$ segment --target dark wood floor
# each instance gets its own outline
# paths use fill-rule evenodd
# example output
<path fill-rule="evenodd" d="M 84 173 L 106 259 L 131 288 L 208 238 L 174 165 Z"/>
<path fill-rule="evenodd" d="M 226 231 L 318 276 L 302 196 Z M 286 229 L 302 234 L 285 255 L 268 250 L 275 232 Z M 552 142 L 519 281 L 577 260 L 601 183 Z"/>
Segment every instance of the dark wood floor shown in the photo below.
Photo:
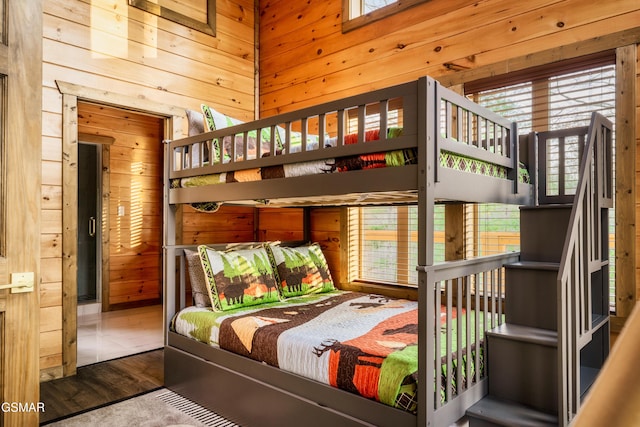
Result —
<path fill-rule="evenodd" d="M 156 350 L 114 360 L 81 367 L 77 370 L 77 375 L 42 383 L 40 387 L 40 401 L 45 403 L 45 412 L 41 414 L 40 421 L 41 425 L 116 402 L 157 389 L 163 386 L 164 381 L 163 368 L 163 350 Z"/>

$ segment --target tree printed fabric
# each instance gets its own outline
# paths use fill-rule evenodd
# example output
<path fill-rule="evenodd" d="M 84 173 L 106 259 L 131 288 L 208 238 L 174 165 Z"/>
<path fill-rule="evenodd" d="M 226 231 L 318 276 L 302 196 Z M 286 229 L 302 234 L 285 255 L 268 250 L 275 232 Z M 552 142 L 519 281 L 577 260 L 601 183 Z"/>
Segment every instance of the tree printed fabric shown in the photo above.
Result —
<path fill-rule="evenodd" d="M 207 283 L 212 305 L 214 311 L 223 311 L 241 307 L 252 306 L 270 302 L 279 301 L 280 297 L 278 292 L 276 279 L 266 250 L 262 248 L 221 252 L 203 245 L 198 248 Z"/>
<path fill-rule="evenodd" d="M 269 304 L 216 313 L 204 307 L 186 307 L 175 317 L 171 327 L 177 333 L 318 382 L 329 385 L 414 413 L 417 409 L 418 353 L 418 302 L 372 294 L 336 290 L 328 293 L 304 295 Z M 442 305 L 440 311 L 440 328 L 440 366 L 435 366 L 441 377 L 429 386 L 445 402 L 449 392 L 449 399 L 486 378 L 484 341 L 475 337 L 484 337 L 485 329 L 496 322 L 498 317 L 485 319 L 482 312 L 460 310 Z M 433 356 L 436 346 L 430 345 Z"/>
<path fill-rule="evenodd" d="M 272 264 L 274 266 L 281 295 L 285 298 L 301 295 L 327 292 L 335 289 L 333 281 L 325 257 L 318 243 L 297 247 L 284 247 L 270 244 L 266 247 L 270 255 Z"/>

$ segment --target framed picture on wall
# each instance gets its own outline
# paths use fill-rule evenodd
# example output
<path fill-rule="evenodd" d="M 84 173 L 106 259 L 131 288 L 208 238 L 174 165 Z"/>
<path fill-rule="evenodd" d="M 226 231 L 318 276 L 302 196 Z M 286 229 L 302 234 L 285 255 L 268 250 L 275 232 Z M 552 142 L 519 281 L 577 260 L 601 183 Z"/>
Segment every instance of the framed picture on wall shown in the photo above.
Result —
<path fill-rule="evenodd" d="M 215 0 L 182 0 L 178 2 L 174 0 L 157 0 L 157 2 L 152 2 L 148 0 L 129 0 L 129 5 L 165 19 L 175 22 L 179 24 L 210 35 L 215 36 L 215 19 L 216 15 Z"/>

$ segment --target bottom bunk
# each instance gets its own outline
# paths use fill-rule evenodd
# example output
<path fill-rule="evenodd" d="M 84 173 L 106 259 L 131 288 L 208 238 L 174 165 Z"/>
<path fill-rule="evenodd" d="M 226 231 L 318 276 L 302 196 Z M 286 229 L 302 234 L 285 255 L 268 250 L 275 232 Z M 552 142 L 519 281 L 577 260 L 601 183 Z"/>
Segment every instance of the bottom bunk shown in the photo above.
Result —
<path fill-rule="evenodd" d="M 447 263 L 432 272 L 442 279 L 433 290 L 433 301 L 426 306 L 417 302 L 378 295 L 336 290 L 323 284 L 321 293 L 304 291 L 314 288 L 308 280 L 315 274 L 303 274 L 304 282 L 299 288 L 293 285 L 290 276 L 287 286 L 303 293 L 281 300 L 259 303 L 255 300 L 269 301 L 264 291 L 256 295 L 257 286 L 247 285 L 242 307 L 214 311 L 211 307 L 186 304 L 185 267 L 187 263 L 183 248 L 168 248 L 168 259 L 177 262 L 180 279 L 175 281 L 180 287 L 168 286 L 167 320 L 170 324 L 165 355 L 165 383 L 167 387 L 243 426 L 261 425 L 341 425 L 418 426 L 427 401 L 431 400 L 449 424 L 470 405 L 486 394 L 486 373 L 484 367 L 484 332 L 503 322 L 501 292 L 497 292 L 503 258 Z M 436 354 L 431 376 L 417 370 L 420 351 Z M 429 316 L 433 318 L 432 342 L 421 349 L 418 338 L 420 328 L 427 328 Z M 427 381 L 427 390 L 433 390 L 432 400 L 418 395 L 418 381 Z M 216 269 L 205 262 L 204 274 L 214 278 Z M 261 276 L 269 269 L 257 262 L 262 268 Z"/>
<path fill-rule="evenodd" d="M 169 344 L 165 349 L 165 387 L 209 409 L 243 427 L 260 426 L 298 426 L 303 425 L 311 427 L 342 426 L 415 426 L 417 416 L 349 393 L 222 350 L 202 349 L 204 345 L 170 332 Z"/>

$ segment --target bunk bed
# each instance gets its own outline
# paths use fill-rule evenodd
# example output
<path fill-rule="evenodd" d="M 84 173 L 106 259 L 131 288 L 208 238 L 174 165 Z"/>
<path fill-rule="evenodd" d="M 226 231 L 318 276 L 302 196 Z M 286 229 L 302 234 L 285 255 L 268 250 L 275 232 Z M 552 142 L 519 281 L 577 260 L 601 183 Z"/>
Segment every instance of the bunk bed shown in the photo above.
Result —
<path fill-rule="evenodd" d="M 415 81 L 260 120 L 211 131 L 167 143 L 165 159 L 165 304 L 168 329 L 165 351 L 165 386 L 242 425 L 371 425 L 386 426 L 450 425 L 487 392 L 486 370 L 482 369 L 483 332 L 503 322 L 502 301 L 503 264 L 517 261 L 518 253 L 433 264 L 434 204 L 444 202 L 532 204 L 535 199 L 535 170 L 527 171 L 528 150 L 520 150 L 516 125 L 446 88 L 427 76 Z M 184 319 L 212 310 L 192 307 L 186 296 L 188 254 L 194 247 L 175 245 L 176 207 L 187 203 L 199 209 L 214 210 L 222 203 L 261 206 L 361 206 L 375 204 L 418 204 L 418 301 L 392 301 L 414 315 L 418 371 L 412 372 L 415 404 L 405 411 L 281 368 L 194 339 L 193 328 Z M 277 310 L 294 311 L 307 302 L 295 297 L 263 306 L 247 307 L 254 314 L 273 316 Z M 313 295 L 313 303 L 343 298 L 360 300 L 376 296 L 344 294 L 336 289 L 324 294 Z M 216 320 L 202 341 L 219 334 L 209 332 L 224 321 Z M 199 251 L 239 249 L 213 245 Z M 231 317 L 228 311 L 214 314 L 220 319 Z"/>

